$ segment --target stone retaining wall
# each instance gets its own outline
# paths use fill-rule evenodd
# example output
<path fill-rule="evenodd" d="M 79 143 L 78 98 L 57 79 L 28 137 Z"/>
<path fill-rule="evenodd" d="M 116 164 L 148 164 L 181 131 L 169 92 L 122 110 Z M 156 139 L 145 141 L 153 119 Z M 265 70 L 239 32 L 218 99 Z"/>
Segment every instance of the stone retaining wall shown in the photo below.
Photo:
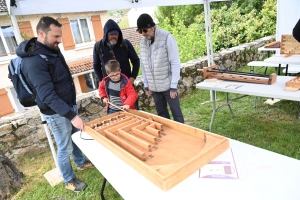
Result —
<path fill-rule="evenodd" d="M 50 150 L 46 135 L 41 120 L 38 108 L 34 107 L 20 113 L 18 113 L 0 118 L 0 148 L 6 156 L 13 160 L 30 155 L 34 155 L 46 150 Z M 258 52 L 258 48 L 275 40 L 275 38 L 270 36 L 252 42 L 228 49 L 222 51 L 214 54 L 214 62 L 222 69 L 234 70 L 244 66 L 249 62 L 255 60 L 261 60 L 266 56 L 267 52 Z M 202 79 L 201 74 L 196 70 L 207 66 L 207 57 L 201 57 L 201 58 L 190 61 L 181 65 L 181 76 L 178 87 L 178 91 L 180 96 L 184 95 L 190 92 Z M 79 95 L 77 99 L 77 103 L 79 110 L 79 114 L 85 122 L 87 122 L 105 115 L 105 109 L 104 105 L 98 97 L 97 91 Z M 146 96 L 141 79 L 139 76 L 135 82 L 135 85 L 139 95 L 139 103 L 140 109 L 148 109 L 154 106 L 153 99 Z"/>

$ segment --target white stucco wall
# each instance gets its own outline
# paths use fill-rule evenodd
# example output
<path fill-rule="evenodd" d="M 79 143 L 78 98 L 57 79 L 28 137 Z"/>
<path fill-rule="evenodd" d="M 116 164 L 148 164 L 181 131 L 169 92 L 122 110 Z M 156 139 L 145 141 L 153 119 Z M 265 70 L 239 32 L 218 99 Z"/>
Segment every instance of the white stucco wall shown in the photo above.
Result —
<path fill-rule="evenodd" d="M 144 7 L 142 8 L 131 8 L 127 13 L 129 25 L 129 27 L 137 27 L 137 20 L 140 15 L 144 13 L 146 13 L 150 15 L 153 19 L 155 23 L 158 23 L 157 19 L 154 16 L 154 11 L 158 8 L 156 7 Z"/>

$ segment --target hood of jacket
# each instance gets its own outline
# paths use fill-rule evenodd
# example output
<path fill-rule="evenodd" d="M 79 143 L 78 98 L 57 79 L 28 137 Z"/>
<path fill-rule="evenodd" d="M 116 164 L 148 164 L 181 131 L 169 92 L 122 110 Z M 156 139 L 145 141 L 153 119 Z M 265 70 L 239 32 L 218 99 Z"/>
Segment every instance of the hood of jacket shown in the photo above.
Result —
<path fill-rule="evenodd" d="M 103 40 L 106 44 L 107 34 L 110 30 L 116 29 L 114 30 L 118 30 L 119 34 L 118 40 L 117 44 L 120 44 L 121 43 L 123 39 L 122 32 L 120 28 L 116 22 L 110 19 L 106 22 L 106 23 L 104 27 L 104 35 Z"/>
<path fill-rule="evenodd" d="M 49 50 L 45 48 L 42 47 L 36 43 L 37 38 L 32 38 L 29 40 L 27 40 L 20 43 L 17 48 L 16 51 L 17 56 L 21 57 L 22 58 L 31 56 L 41 54 L 51 56 L 57 56 L 57 55 L 59 51 L 58 51 L 55 53 L 49 49 Z"/>

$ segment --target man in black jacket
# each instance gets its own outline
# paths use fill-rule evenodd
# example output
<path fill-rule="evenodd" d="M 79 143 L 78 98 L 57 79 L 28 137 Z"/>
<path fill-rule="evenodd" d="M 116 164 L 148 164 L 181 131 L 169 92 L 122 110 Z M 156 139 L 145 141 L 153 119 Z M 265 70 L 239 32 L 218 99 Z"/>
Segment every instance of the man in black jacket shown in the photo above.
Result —
<path fill-rule="evenodd" d="M 93 66 L 94 70 L 99 82 L 101 81 L 103 77 L 107 76 L 105 70 L 105 65 L 107 61 L 116 59 L 120 64 L 121 72 L 126 75 L 132 84 L 136 78 L 138 74 L 140 66 L 140 61 L 134 48 L 132 44 L 127 39 L 123 39 L 122 31 L 121 30 L 116 22 L 110 19 L 106 23 L 104 27 L 104 37 L 94 45 L 93 56 Z M 129 65 L 131 61 L 132 67 Z"/>
<path fill-rule="evenodd" d="M 293 30 L 293 35 L 295 39 L 299 42 L 300 42 L 300 18 L 299 20 L 295 26 Z"/>
<path fill-rule="evenodd" d="M 76 178 L 70 162 L 70 156 L 71 154 L 77 167 L 82 170 L 86 168 L 93 167 L 92 163 L 84 157 L 80 149 L 72 142 L 71 135 L 79 129 L 83 129 L 84 124 L 82 120 L 78 115 L 76 100 L 76 95 L 75 88 L 72 77 L 66 62 L 58 46 L 61 42 L 62 32 L 61 24 L 56 20 L 50 17 L 42 17 L 37 25 L 36 29 L 38 37 L 22 42 L 18 47 L 16 51 L 17 55 L 23 58 L 21 68 L 24 75 L 28 83 L 36 94 L 36 101 L 40 111 L 50 127 L 54 136 L 58 150 L 57 159 L 60 170 L 63 176 L 66 188 L 76 192 L 80 192 L 88 186 Z M 50 64 L 49 64 L 40 56 L 45 54 Z"/>

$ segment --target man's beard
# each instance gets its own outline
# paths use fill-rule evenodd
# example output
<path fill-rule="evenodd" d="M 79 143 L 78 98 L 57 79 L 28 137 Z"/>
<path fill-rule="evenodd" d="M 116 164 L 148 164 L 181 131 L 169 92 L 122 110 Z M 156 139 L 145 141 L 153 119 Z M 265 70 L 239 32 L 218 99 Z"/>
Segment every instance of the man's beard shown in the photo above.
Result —
<path fill-rule="evenodd" d="M 109 40 L 109 41 L 111 45 L 114 45 L 118 42 L 116 41 L 118 40 L 113 39 Z"/>
<path fill-rule="evenodd" d="M 51 43 L 48 42 L 48 39 L 46 35 L 45 39 L 44 44 L 52 49 L 56 51 L 60 50 L 59 49 L 58 44 L 60 44 L 56 42 L 51 44 Z M 54 44 L 57 44 L 57 46 L 54 46 Z"/>

